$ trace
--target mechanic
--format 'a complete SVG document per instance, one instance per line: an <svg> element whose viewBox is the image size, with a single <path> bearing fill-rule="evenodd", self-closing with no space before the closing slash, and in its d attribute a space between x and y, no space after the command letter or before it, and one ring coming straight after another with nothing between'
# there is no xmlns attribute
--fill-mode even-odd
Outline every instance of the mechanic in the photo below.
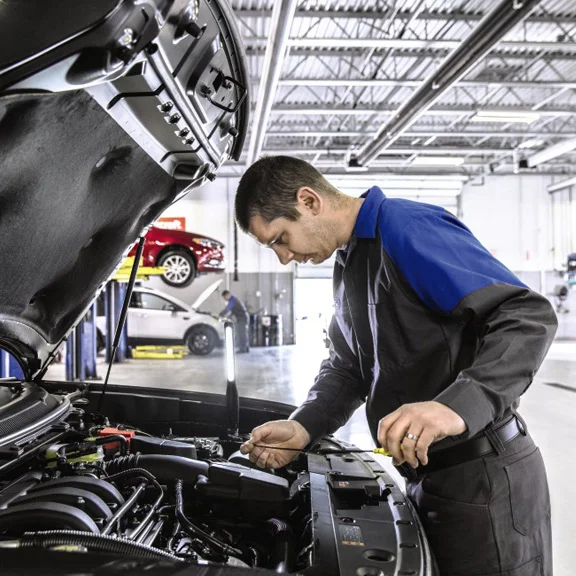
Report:
<svg viewBox="0 0 576 576"><path fill-rule="evenodd" d="M227 289L222 292L222 297L227 301L227 305L220 314L220 317L234 316L235 328L237 353L249 353L249 315L243 302L231 294Z"/></svg>
<svg viewBox="0 0 576 576"><path fill-rule="evenodd" d="M393 455L393 462L406 479L407 494L419 513L441 574L453 576L492 575L552 575L552 562L549 494L543 460L516 408L545 356L558 324L550 302L524 285L513 273L496 260L458 219L440 207L399 199L388 199L376 185L357 199L339 192L311 164L292 157L280 156L261 158L249 168L240 181L235 200L236 220L241 229L274 251L284 265L292 261L320 263L336 252L333 283L335 310L329 332L331 343L329 358L324 361L306 400L287 420L270 422L256 428L242 448L259 467L279 468L289 463L298 453L261 448L257 444L302 450L343 425L364 401L368 423L375 442Z"/></svg>

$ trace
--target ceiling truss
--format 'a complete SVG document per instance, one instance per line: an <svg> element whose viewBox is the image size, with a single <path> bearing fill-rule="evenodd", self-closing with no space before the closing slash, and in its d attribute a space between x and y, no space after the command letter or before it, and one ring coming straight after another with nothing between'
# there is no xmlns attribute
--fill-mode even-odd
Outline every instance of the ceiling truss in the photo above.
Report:
<svg viewBox="0 0 576 576"><path fill-rule="evenodd" d="M475 0L447 1L442 12L429 9L435 2L419 0L363 0L355 2L299 0L284 48L282 69L273 86L273 103L260 136L262 153L285 151L317 163L342 164L374 137L380 124L394 115L474 29L495 3ZM452 155L457 148L464 160L461 166L448 170L471 174L495 171L503 173L516 170L519 159L576 134L576 7L569 1L544 0L456 84L448 89L387 151L384 160L391 171L404 171L417 156ZM231 0L240 22L257 102L273 4L269 0ZM530 122L478 123L477 112L487 110L516 115L532 113ZM576 173L567 155L537 168L538 172ZM433 168L441 172L449 168Z"/></svg>

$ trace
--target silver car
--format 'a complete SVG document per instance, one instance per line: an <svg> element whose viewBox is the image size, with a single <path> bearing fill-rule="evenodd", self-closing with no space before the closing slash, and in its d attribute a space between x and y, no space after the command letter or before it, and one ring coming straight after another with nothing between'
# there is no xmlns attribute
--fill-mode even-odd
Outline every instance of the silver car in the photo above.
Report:
<svg viewBox="0 0 576 576"><path fill-rule="evenodd" d="M193 355L208 355L223 340L223 323L215 316L207 312L198 311L200 307L222 282L221 278L211 285L190 305L170 295L155 289L136 286L131 297L127 319L127 331L128 343L132 345L159 344L186 344ZM103 344L106 332L106 320L104 316L97 316L98 341Z"/></svg>

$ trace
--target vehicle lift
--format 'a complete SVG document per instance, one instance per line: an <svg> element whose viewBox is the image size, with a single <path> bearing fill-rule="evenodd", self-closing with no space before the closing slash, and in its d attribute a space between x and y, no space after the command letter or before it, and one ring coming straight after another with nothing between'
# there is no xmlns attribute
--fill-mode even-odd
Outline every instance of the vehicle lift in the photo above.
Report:
<svg viewBox="0 0 576 576"><path fill-rule="evenodd" d="M95 301L86 315L71 333L67 339L66 354L66 380L73 381L95 380L99 379L96 366L97 348L97 330L96 325L97 305ZM105 350L106 362L110 361L115 330L117 326L126 292L126 288L134 262L134 257L127 257L103 290L104 314L106 321ZM115 357L113 362L124 362L129 355L127 339L127 328L125 324ZM139 266L136 278L137 281L148 280L150 276L164 274L164 268Z"/></svg>
<svg viewBox="0 0 576 576"><path fill-rule="evenodd" d="M23 379L24 377L23 371L15 359L7 352L1 349L0 350L0 378L11 378Z"/></svg>

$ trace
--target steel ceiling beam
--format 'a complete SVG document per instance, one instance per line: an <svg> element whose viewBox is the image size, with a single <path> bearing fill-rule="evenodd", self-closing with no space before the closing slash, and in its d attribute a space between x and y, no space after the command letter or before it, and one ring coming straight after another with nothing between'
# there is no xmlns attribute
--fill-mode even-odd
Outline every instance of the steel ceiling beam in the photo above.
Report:
<svg viewBox="0 0 576 576"><path fill-rule="evenodd" d="M391 11L368 11L346 10L297 10L295 18L330 19L357 20L382 20L390 17ZM484 14L455 12L440 12L426 11L418 14L418 20L443 22L460 21L473 23L478 22L483 18ZM526 19L526 23L563 24L574 25L574 20L573 16L559 15L533 15ZM271 11L261 10L239 9L233 12L240 18L271 18ZM414 15L409 12L402 12L395 15L395 19L402 22L409 21Z"/></svg>
<svg viewBox="0 0 576 576"><path fill-rule="evenodd" d="M356 158L359 165L366 165L384 149L388 147L422 115L441 98L450 87L461 79L491 51L510 30L527 17L532 10L538 5L540 0L525 0L521 2L502 0L478 25L472 32L444 61L428 79L394 114L391 120L382 126L375 138L361 149Z"/></svg>
<svg viewBox="0 0 576 576"><path fill-rule="evenodd" d="M416 154L431 156L484 156L488 155L512 153L514 149L510 148L487 148L465 147L450 148L418 147L410 147L406 148L389 148L380 152L379 156L409 155ZM322 147L304 148L300 147L290 148L267 148L263 151L267 154L283 155L304 154L314 154L345 155L350 153L350 147Z"/></svg>
<svg viewBox="0 0 576 576"><path fill-rule="evenodd" d="M329 48L348 49L353 48L383 50L389 49L412 50L424 49L452 51L461 46L463 41L459 40L417 39L391 38L343 38L339 37L325 38L315 38L306 37L302 38L289 38L287 42L288 46L296 48ZM576 43L531 41L498 41L492 46L504 50L517 51L528 50L542 52L555 52L559 50L566 52L576 52ZM244 43L251 46L264 46L268 43L266 38L257 38L243 37Z"/></svg>
<svg viewBox="0 0 576 576"><path fill-rule="evenodd" d="M576 133L567 133L559 132L553 133L531 132L462 131L457 132L441 131L412 131L403 133L404 138L426 138L430 137L439 138L482 138L486 137L493 138L537 138L546 139L546 137L553 138L563 137L568 138L576 138ZM303 138L307 137L320 138L348 137L351 138L374 135L378 132L374 130L360 131L301 131L289 129L291 130L280 130L268 131L266 137L297 138Z"/></svg>
<svg viewBox="0 0 576 576"><path fill-rule="evenodd" d="M299 115L324 115L328 114L341 115L359 115L382 114L390 114L395 113L398 109L390 106L377 108L352 108L344 106L336 106L332 107L325 105L314 106L306 105L278 105L271 110L272 114ZM459 115L475 113L477 108L469 106L444 106L425 110L425 115ZM576 115L576 108L544 108L537 111L541 116L555 116L559 117ZM531 108L509 107L500 108L489 106L483 108L505 112L512 114L535 113Z"/></svg>
<svg viewBox="0 0 576 576"><path fill-rule="evenodd" d="M248 163L250 164L260 156L265 136L267 126L275 96L286 52L288 48L287 43L297 6L299 0L278 0L274 4L262 72L256 107L251 130L251 138L248 153Z"/></svg>
<svg viewBox="0 0 576 576"><path fill-rule="evenodd" d="M316 48L300 48L291 48L290 56L299 57L319 56L324 58L335 57L340 58L361 57L365 54L365 50L358 48L324 48L320 49ZM426 57L431 58L440 58L448 55L451 51L442 49L434 50L429 49L427 50L414 50L406 52L396 52L395 57L412 58L414 59ZM505 58L508 60L525 60L529 58L533 58L539 55L539 51L511 52L502 50L500 46L489 54L491 58ZM572 61L576 60L576 54L568 52L562 53L562 44L559 43L554 52L550 52L542 56L542 60L561 61ZM247 45L246 49L249 56L257 55L262 56L265 46L256 45L252 46ZM378 52L382 50L375 50Z"/></svg>
<svg viewBox="0 0 576 576"><path fill-rule="evenodd" d="M284 78L279 81L279 86L300 86L317 87L355 87L378 88L401 87L419 87L426 80L400 79L345 79L323 78ZM508 88L527 89L576 89L576 82L562 81L542 81L538 82L526 81L473 80L462 80L452 87L484 87L494 85Z"/></svg>

